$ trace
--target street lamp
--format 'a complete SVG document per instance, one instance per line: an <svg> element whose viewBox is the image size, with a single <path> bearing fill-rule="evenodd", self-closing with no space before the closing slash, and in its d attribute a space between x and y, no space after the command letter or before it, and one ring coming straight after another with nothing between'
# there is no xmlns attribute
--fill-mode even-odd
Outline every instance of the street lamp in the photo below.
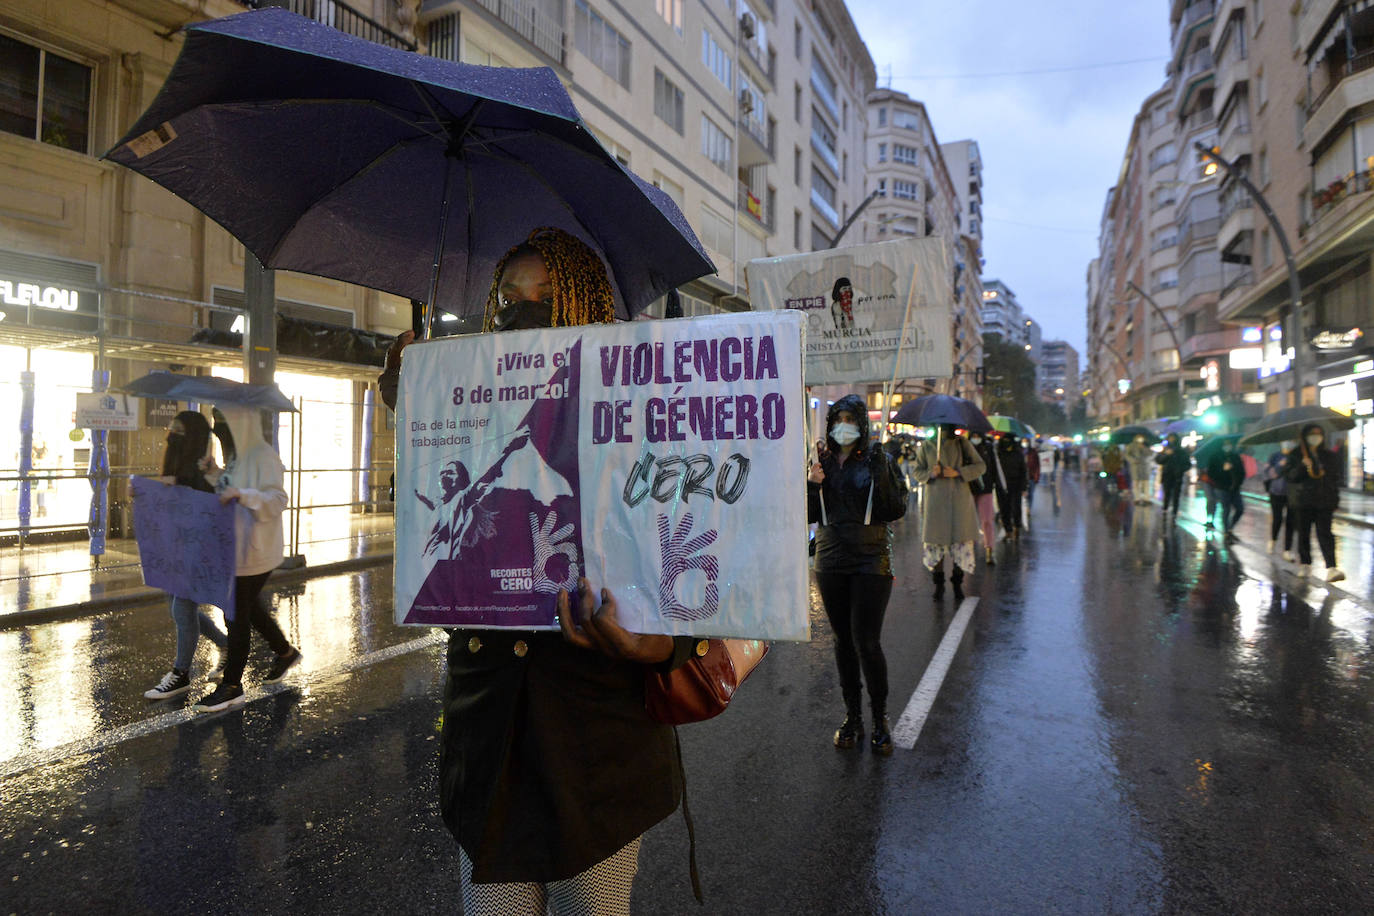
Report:
<svg viewBox="0 0 1374 916"><path fill-rule="evenodd" d="M1208 160L1203 174L1212 174L1217 166L1225 170L1230 177L1236 180L1255 201L1269 222L1284 255L1288 276L1292 318L1295 329L1293 345L1294 354L1290 367L1292 378L1293 406L1300 406L1302 395L1301 360L1303 345L1304 328L1301 318L1301 285L1294 257L1286 233L1270 205L1264 196L1235 165L1221 157L1217 149L1195 141L1194 148ZM1212 166L1212 172L1206 170Z"/></svg>
<svg viewBox="0 0 1374 916"><path fill-rule="evenodd" d="M1179 401L1179 414L1183 414L1185 407L1185 381L1183 372L1180 342L1175 329L1172 323L1152 297L1132 281L1127 281L1127 287L1142 297L1153 309L1156 314L1165 325L1173 342L1178 362L1176 369Z"/></svg>

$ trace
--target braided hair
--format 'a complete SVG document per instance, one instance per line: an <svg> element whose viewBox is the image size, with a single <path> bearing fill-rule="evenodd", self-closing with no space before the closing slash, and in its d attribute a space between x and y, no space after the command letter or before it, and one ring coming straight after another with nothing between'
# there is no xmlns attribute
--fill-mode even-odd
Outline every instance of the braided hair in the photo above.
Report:
<svg viewBox="0 0 1374 916"><path fill-rule="evenodd" d="M549 274L553 290L552 319L550 326L569 326L612 322L615 317L614 294L601 258L594 250L570 233L556 227L541 227L534 230L526 241L509 250L497 264L486 303L482 331L492 331L495 326L495 316L500 304L499 285L508 262L514 258L532 253L541 256Z"/></svg>

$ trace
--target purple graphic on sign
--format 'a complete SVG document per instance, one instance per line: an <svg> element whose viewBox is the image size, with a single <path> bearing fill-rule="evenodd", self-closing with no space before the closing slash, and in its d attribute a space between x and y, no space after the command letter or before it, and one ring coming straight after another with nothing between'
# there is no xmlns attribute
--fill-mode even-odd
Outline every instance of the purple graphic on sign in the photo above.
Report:
<svg viewBox="0 0 1374 916"><path fill-rule="evenodd" d="M135 476L132 481L135 514L135 531L145 583L176 596L222 608L227 618L232 617L232 594L236 564L234 505L221 505L217 495Z"/></svg>
<svg viewBox="0 0 1374 916"><path fill-rule="evenodd" d="M691 531L695 520L691 512L683 516L674 530L667 515L659 515L657 521L660 547L663 563L659 586L659 604L664 617L677 620L699 621L713 617L719 610L719 560L715 555L700 553L715 542L719 531L711 529L693 536ZM679 596L683 577L695 570L705 578L705 588L701 602L694 606L687 606Z"/></svg>
<svg viewBox="0 0 1374 916"><path fill-rule="evenodd" d="M438 496L413 495L436 515L424 553L438 557L405 616L404 623L479 626L554 627L557 591L574 585L583 568L580 500L573 485L578 481L579 376L580 342L542 388L562 396L536 398L494 459L483 468L469 468L459 457L448 460L439 471Z"/></svg>

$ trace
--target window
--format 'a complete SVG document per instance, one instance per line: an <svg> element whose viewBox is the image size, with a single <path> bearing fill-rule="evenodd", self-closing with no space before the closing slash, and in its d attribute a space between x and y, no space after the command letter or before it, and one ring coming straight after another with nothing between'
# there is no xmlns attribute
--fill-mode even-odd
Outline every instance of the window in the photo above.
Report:
<svg viewBox="0 0 1374 916"><path fill-rule="evenodd" d="M918 196L918 186L916 182L906 181L898 179L893 179L892 195L894 198L907 200L917 200Z"/></svg>
<svg viewBox="0 0 1374 916"><path fill-rule="evenodd" d="M836 198L836 190L835 185L818 170L813 167L812 174L812 187L813 195L818 194L828 204L833 208Z"/></svg>
<svg viewBox="0 0 1374 916"><path fill-rule="evenodd" d="M733 150L733 139L728 135L708 117L703 114L702 121L702 154L728 174L732 166Z"/></svg>
<svg viewBox="0 0 1374 916"><path fill-rule="evenodd" d="M835 173L839 173L840 165L837 153L837 145L835 133L826 122L824 118L813 108L812 113L812 120L811 143L812 148L822 160L826 162Z"/></svg>
<svg viewBox="0 0 1374 916"><path fill-rule="evenodd" d="M877 109L877 126L882 127L886 126L887 116L887 110L884 106Z"/></svg>
<svg viewBox="0 0 1374 916"><path fill-rule="evenodd" d="M799 252L802 247L802 214L800 210L794 210L794 246Z"/></svg>
<svg viewBox="0 0 1374 916"><path fill-rule="evenodd" d="M1172 143L1164 143L1151 152L1149 161L1150 171L1154 171L1176 161L1177 155L1174 147Z"/></svg>
<svg viewBox="0 0 1374 916"><path fill-rule="evenodd" d="M728 88L733 88L732 73L732 59L711 35L707 29L702 30L702 61L709 71L715 75L718 80Z"/></svg>
<svg viewBox="0 0 1374 916"><path fill-rule="evenodd" d="M1262 111L1268 100L1265 74L1262 68L1257 70L1254 80L1256 105L1256 111Z"/></svg>
<svg viewBox="0 0 1374 916"><path fill-rule="evenodd" d="M718 252L732 252L734 247L732 220L720 214L709 206L703 203L701 207L701 230L698 234L701 241L706 247Z"/></svg>
<svg viewBox="0 0 1374 916"><path fill-rule="evenodd" d="M1266 269L1272 266L1271 237L1270 230L1266 228L1261 231L1260 242L1261 266Z"/></svg>
<svg viewBox="0 0 1374 916"><path fill-rule="evenodd" d="M803 97L802 89L799 84L794 84L794 121L800 123L802 119Z"/></svg>
<svg viewBox="0 0 1374 916"><path fill-rule="evenodd" d="M803 56L803 30L800 21L794 22L794 55L796 59L801 60Z"/></svg>
<svg viewBox="0 0 1374 916"><path fill-rule="evenodd" d="M672 26L677 33L681 34L683 30L683 16L684 0L655 0L655 9L668 25Z"/></svg>
<svg viewBox="0 0 1374 916"><path fill-rule="evenodd" d="M918 164L918 149L900 144L893 144L892 153L892 161L912 165Z"/></svg>
<svg viewBox="0 0 1374 916"><path fill-rule="evenodd" d="M842 157L841 180L847 182L848 180L848 167L849 159L847 151L842 153Z"/></svg>
<svg viewBox="0 0 1374 916"><path fill-rule="evenodd" d="M848 127L848 104L847 100L842 100L841 107L841 130L847 131Z"/></svg>
<svg viewBox="0 0 1374 916"><path fill-rule="evenodd" d="M886 178L877 180L877 192L880 197L885 197L887 193L886 184Z"/></svg>
<svg viewBox="0 0 1374 916"><path fill-rule="evenodd" d="M819 101L823 104L833 118L839 119L839 107L836 101L837 85L834 79L826 70L818 59L813 59L810 81Z"/></svg>
<svg viewBox="0 0 1374 916"><path fill-rule="evenodd" d="M893 127L917 131L921 130L921 119L916 113L894 109L892 120Z"/></svg>
<svg viewBox="0 0 1374 916"><path fill-rule="evenodd" d="M1271 179L1269 158L1267 152L1267 148L1263 148L1259 151L1258 158L1258 164L1257 175L1258 181L1261 187L1269 186Z"/></svg>
<svg viewBox="0 0 1374 916"><path fill-rule="evenodd" d="M676 203L680 210L685 209L683 187L660 173L655 171L653 185L663 191Z"/></svg>
<svg viewBox="0 0 1374 916"><path fill-rule="evenodd" d="M34 46L0 34L0 130L82 153L88 151L90 123L91 68Z"/></svg>
<svg viewBox="0 0 1374 916"><path fill-rule="evenodd" d="M684 97L682 91L655 67L655 114L680 134L684 134Z"/></svg>
<svg viewBox="0 0 1374 916"><path fill-rule="evenodd" d="M802 149L797 145L794 149L794 181L797 187L802 187Z"/></svg>
<svg viewBox="0 0 1374 916"><path fill-rule="evenodd" d="M575 48L628 90L630 84L630 45L628 40L591 9L585 0L575 0Z"/></svg>
<svg viewBox="0 0 1374 916"><path fill-rule="evenodd" d="M877 150L877 162L882 163L887 161L887 143L879 143Z"/></svg>
<svg viewBox="0 0 1374 916"><path fill-rule="evenodd" d="M979 225L977 220L970 220L970 234L977 236L979 232Z"/></svg>

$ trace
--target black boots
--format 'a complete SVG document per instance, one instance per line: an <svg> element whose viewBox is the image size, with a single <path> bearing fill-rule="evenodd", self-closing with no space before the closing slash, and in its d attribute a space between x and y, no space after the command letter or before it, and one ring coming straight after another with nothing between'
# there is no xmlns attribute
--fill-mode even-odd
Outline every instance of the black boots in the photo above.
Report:
<svg viewBox="0 0 1374 916"><path fill-rule="evenodd" d="M933 597L937 600L941 599L944 595L945 577L944 571L942 565L931 570L932 579L934 584L934 590Z"/></svg>
<svg viewBox="0 0 1374 916"><path fill-rule="evenodd" d="M860 713L850 712L834 735L834 745L840 749L853 749L857 743L863 739L864 733L863 721Z"/></svg>
<svg viewBox="0 0 1374 916"><path fill-rule="evenodd" d="M962 583L964 576L964 572L957 564L953 568L950 579L953 589L953 595L956 602L962 602L965 596L962 587Z"/></svg>
<svg viewBox="0 0 1374 916"><path fill-rule="evenodd" d="M874 728L870 743L873 753L882 756L890 756L893 752L893 744L886 715L881 710L875 710L874 717Z"/></svg>

